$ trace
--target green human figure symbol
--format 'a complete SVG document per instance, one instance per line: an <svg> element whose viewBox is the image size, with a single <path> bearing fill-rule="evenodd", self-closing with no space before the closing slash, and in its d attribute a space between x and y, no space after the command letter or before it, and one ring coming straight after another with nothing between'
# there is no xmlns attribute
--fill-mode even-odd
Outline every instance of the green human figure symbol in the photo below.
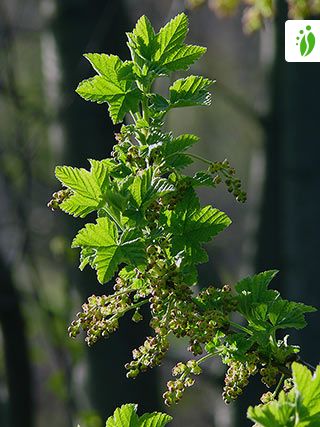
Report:
<svg viewBox="0 0 320 427"><path fill-rule="evenodd" d="M296 45L300 45L300 52L301 56L305 57L310 54L313 50L315 45L316 40L314 34L311 30L311 26L307 24L306 29L306 33L304 30L300 30L299 33L301 35L296 37Z"/></svg>

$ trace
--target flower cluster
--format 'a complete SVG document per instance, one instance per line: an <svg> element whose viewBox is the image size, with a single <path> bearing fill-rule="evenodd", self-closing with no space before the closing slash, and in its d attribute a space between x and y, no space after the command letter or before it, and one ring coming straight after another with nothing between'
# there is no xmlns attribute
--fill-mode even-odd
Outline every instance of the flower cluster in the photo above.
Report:
<svg viewBox="0 0 320 427"><path fill-rule="evenodd" d="M248 384L250 376L252 376L256 374L258 370L257 363L257 359L256 355L251 353L247 355L247 360L245 361L233 360L231 361L225 377L225 384L222 396L225 402L229 403L234 400L240 395L242 394L243 390Z"/></svg>
<svg viewBox="0 0 320 427"><path fill-rule="evenodd" d="M235 170L230 164L227 159L222 162L215 162L209 167L208 171L215 175L214 180L214 184L219 184L222 180L227 187L228 192L232 193L236 198L237 201L244 203L246 200L246 193L242 190L241 185L241 180L235 177Z"/></svg>
<svg viewBox="0 0 320 427"><path fill-rule="evenodd" d="M195 296L189 286L179 282L179 275L176 266L166 262L160 255L160 250L152 246L148 251L151 258L150 268L142 277L152 277L151 294L149 298L151 315L150 325L155 331L155 337L148 337L144 344L137 349L133 350L133 360L126 365L129 377L135 377L139 372L160 364L168 349L168 337L170 333L179 338L188 336L189 342L188 350L195 355L203 354L204 345L210 341L219 329L228 328L228 315L236 308L236 300L232 295L230 286L225 286L221 289L210 287ZM154 256L160 257L155 265L151 260Z"/></svg>
<svg viewBox="0 0 320 427"><path fill-rule="evenodd" d="M263 404L266 404L274 400L274 393L273 393L269 391L265 393L261 396L261 398L260 399Z"/></svg>
<svg viewBox="0 0 320 427"><path fill-rule="evenodd" d="M270 363L261 368L260 371L261 379L262 383L266 385L269 388L273 386L277 383L277 378L279 374L279 369L275 366L274 366Z"/></svg>
<svg viewBox="0 0 320 427"><path fill-rule="evenodd" d="M160 364L168 350L169 344L167 338L160 335L152 337L147 337L143 345L142 345L137 349L133 350L133 360L125 365L125 368L128 370L127 375L128 378L134 378L141 372L143 372L149 368L152 368Z"/></svg>
<svg viewBox="0 0 320 427"><path fill-rule="evenodd" d="M85 342L90 346L94 344L100 338L107 337L118 329L119 323L119 318L121 317L128 311L139 307L143 302L134 304L129 296L130 290L116 292L110 296L103 295L99 296L92 295L85 304L82 305L82 312L77 313L77 318L72 322L68 330L70 337L75 337L80 333L81 329L86 332ZM140 317L140 313L136 311L133 316L136 322Z"/></svg>
<svg viewBox="0 0 320 427"><path fill-rule="evenodd" d="M60 208L60 204L72 195L72 191L70 189L66 188L65 188L53 193L52 198L48 203L47 205L52 211L59 210Z"/></svg>
<svg viewBox="0 0 320 427"><path fill-rule="evenodd" d="M179 378L175 380L171 380L167 382L168 389L163 395L164 400L166 405L170 406L174 403L178 403L178 402L182 397L185 390L190 387L195 383L195 379L190 375L200 375L202 371L201 367L199 365L199 361L192 359L186 363L179 362L172 370L172 376L179 376Z"/></svg>

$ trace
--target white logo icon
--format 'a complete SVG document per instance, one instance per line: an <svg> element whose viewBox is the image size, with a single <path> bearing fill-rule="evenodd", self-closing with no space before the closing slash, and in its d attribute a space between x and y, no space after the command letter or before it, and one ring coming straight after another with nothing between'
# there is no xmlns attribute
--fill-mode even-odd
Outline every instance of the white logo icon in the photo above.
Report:
<svg viewBox="0 0 320 427"><path fill-rule="evenodd" d="M285 58L287 62L320 62L320 20L288 20L285 24Z"/></svg>

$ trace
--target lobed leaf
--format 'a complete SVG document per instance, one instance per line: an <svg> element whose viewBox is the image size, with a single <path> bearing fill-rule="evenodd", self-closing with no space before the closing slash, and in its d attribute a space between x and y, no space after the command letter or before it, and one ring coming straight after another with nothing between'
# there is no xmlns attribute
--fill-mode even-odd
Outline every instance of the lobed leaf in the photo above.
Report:
<svg viewBox="0 0 320 427"><path fill-rule="evenodd" d="M127 33L128 41L128 45L133 55L136 60L140 57L142 59L147 60L151 60L156 46L155 39L156 39L154 30L148 18L144 14L137 22L135 27L131 33Z"/></svg>
<svg viewBox="0 0 320 427"><path fill-rule="evenodd" d="M184 134L165 142L162 146L161 149L162 154L165 159L166 165L171 168L178 169L182 169L188 165L193 163L193 160L188 156L181 153L199 141L199 137L191 134Z"/></svg>
<svg viewBox="0 0 320 427"><path fill-rule="evenodd" d="M139 426L138 415L136 414L137 406L138 405L132 404L125 404L115 410L114 414L110 417L108 419L106 423L106 427L137 427Z"/></svg>
<svg viewBox="0 0 320 427"><path fill-rule="evenodd" d="M277 399L264 405L258 405L254 407L249 407L247 415L251 420L257 423L261 427L317 427L320 423L320 367L318 366L313 376L308 368L299 363L293 362L292 369L294 388L288 393L281 391Z"/></svg>
<svg viewBox="0 0 320 427"><path fill-rule="evenodd" d="M277 273L277 270L270 270L242 280L234 287L238 293L238 308L240 313L247 319L248 323L256 329L265 330L266 334L261 334L260 339L265 340L268 334L272 330L290 328L301 329L307 325L303 314L315 311L315 308L300 303L290 302L281 298L278 291L268 289L268 285Z"/></svg>
<svg viewBox="0 0 320 427"><path fill-rule="evenodd" d="M294 400L294 396L290 392L288 396L281 390L278 401L273 401L265 405L260 405L253 407L248 407L247 417L256 422L261 427L295 427L299 425L295 423L294 416L295 405Z"/></svg>
<svg viewBox="0 0 320 427"><path fill-rule="evenodd" d="M126 113L138 111L139 103L142 96L140 91L132 81L123 79L123 69L128 64L123 64L119 57L115 55L97 54L86 54L85 56L90 62L99 75L81 82L75 91L86 100L101 103L107 102L109 105L109 113L114 124L118 123L122 121Z"/></svg>
<svg viewBox="0 0 320 427"><path fill-rule="evenodd" d="M306 418L308 412L308 416L317 417L318 422L320 422L320 365L318 365L314 374L312 375L311 371L305 366L301 364L294 362L292 366L293 378L296 388L300 396L301 408L299 412L303 414Z"/></svg>
<svg viewBox="0 0 320 427"><path fill-rule="evenodd" d="M192 190L188 190L185 194L182 201L177 204L174 211L170 211L167 215L169 229L172 230L172 255L176 255L183 250L192 264L202 263L208 259L205 250L201 247L201 243L207 242L232 223L226 214L210 206L206 206L203 208L199 208L199 201Z"/></svg>
<svg viewBox="0 0 320 427"><path fill-rule="evenodd" d="M280 329L290 328L301 329L305 327L307 323L305 319L304 314L316 311L315 307L308 306L302 303L298 303L290 301L280 299L273 302L268 312L268 318L273 326L275 330Z"/></svg>
<svg viewBox="0 0 320 427"><path fill-rule="evenodd" d="M72 215L75 217L84 217L95 210L97 210L103 202L103 196L108 174L114 169L114 165L108 160L99 161L95 160L89 160L91 167L90 172L82 168L77 168L66 166L57 166L55 170L55 175L63 185L72 190L73 194L61 203L60 207L63 211Z"/></svg>
<svg viewBox="0 0 320 427"><path fill-rule="evenodd" d="M161 73L168 74L176 71L183 70L187 70L194 63L205 53L207 49L203 47L194 45L184 45L179 48L164 59L160 66Z"/></svg>
<svg viewBox="0 0 320 427"><path fill-rule="evenodd" d="M145 170L141 175L137 175L134 179L128 190L131 194L134 201L137 207L144 209L149 205L157 198L169 192L174 190L173 185L169 183L167 179L157 177L154 172L154 168L150 167Z"/></svg>
<svg viewBox="0 0 320 427"><path fill-rule="evenodd" d="M154 58L157 62L162 63L166 57L171 54L175 51L181 46L185 39L188 32L188 19L185 13L179 14L166 24L158 33L157 38L158 47L155 53Z"/></svg>
<svg viewBox="0 0 320 427"><path fill-rule="evenodd" d="M120 237L115 223L107 217L102 217L97 219L96 224L88 224L78 232L72 243L72 248L80 247L87 254L89 249L91 250L90 255L90 264L96 269L99 282L104 283L108 282L113 276L121 263L129 264L139 268L145 264L145 252L143 243L137 231L132 229L125 230ZM86 260L85 265L89 262Z"/></svg>
<svg viewBox="0 0 320 427"><path fill-rule="evenodd" d="M139 417L136 413L137 409L137 405L133 404L125 404L115 410L113 416L109 417L106 423L106 427L163 427L169 423L172 419L172 417L166 414L157 412L151 413L147 413Z"/></svg>
<svg viewBox="0 0 320 427"><path fill-rule="evenodd" d="M170 98L171 108L180 107L201 105L200 106L206 105L210 105L211 101L211 95L208 91L208 87L213 83L211 80L198 76L191 75L186 78L180 79L174 82L174 84L169 88L170 94Z"/></svg>
<svg viewBox="0 0 320 427"><path fill-rule="evenodd" d="M269 303L274 301L279 297L279 293L277 291L268 289L268 285L278 272L275 270L271 270L269 271L263 272L253 276L243 279L234 286L239 295L238 298L239 306L238 306L240 313L242 313L249 322L256 320L255 309L261 306L262 311Z"/></svg>

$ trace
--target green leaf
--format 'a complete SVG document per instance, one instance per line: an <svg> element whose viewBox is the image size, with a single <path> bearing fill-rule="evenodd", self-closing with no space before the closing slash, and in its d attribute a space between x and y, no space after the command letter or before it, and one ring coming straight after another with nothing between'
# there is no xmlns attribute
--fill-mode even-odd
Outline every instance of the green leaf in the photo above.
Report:
<svg viewBox="0 0 320 427"><path fill-rule="evenodd" d="M95 249L94 249L90 247L86 247L81 250L80 257L80 262L79 269L82 271L88 264L92 266L93 261L95 256Z"/></svg>
<svg viewBox="0 0 320 427"><path fill-rule="evenodd" d="M305 305L301 303L291 302L282 299L278 291L268 289L268 285L277 273L275 270L270 270L242 280L234 287L238 293L238 307L239 311L255 329L266 330L267 334L259 337L264 341L271 330L276 331L277 329L292 328L301 329L307 325L303 314L315 311L315 308Z"/></svg>
<svg viewBox="0 0 320 427"><path fill-rule="evenodd" d="M291 392L287 395L281 390L278 401L273 401L265 405L260 405L253 407L249 407L247 414L248 418L257 423L261 427L294 427L299 426L299 424L295 424L294 415L295 404L293 399L294 397Z"/></svg>
<svg viewBox="0 0 320 427"><path fill-rule="evenodd" d="M161 149L162 154L165 159L167 167L173 168L178 170L183 168L194 162L188 155L180 154L199 141L199 137L191 134L184 134L166 141L162 146Z"/></svg>
<svg viewBox="0 0 320 427"><path fill-rule="evenodd" d="M205 250L201 247L201 243L208 242L216 235L230 225L231 221L226 214L210 206L206 206L200 209L198 199L192 190L188 190L185 194L182 201L177 204L174 211L169 211L167 215L169 229L172 230L172 255L175 255L182 251L189 258L191 263L195 264L204 262L208 259Z"/></svg>
<svg viewBox="0 0 320 427"><path fill-rule="evenodd" d="M106 427L137 427L139 426L138 415L136 414L137 406L138 405L132 404L125 404L115 410L113 416L109 417L106 423Z"/></svg>
<svg viewBox="0 0 320 427"><path fill-rule="evenodd" d="M308 412L308 416L318 416L318 420L320 423L320 366L319 364L313 376L309 369L301 364L294 362L292 366L293 378L296 388L300 395L300 400L301 404L305 409L304 413Z"/></svg>
<svg viewBox="0 0 320 427"><path fill-rule="evenodd" d="M127 33L128 40L128 45L134 57L137 61L137 56L143 59L147 60L151 60L153 54L155 49L155 33L153 28L150 22L146 16L142 16L138 21L132 33Z"/></svg>
<svg viewBox="0 0 320 427"><path fill-rule="evenodd" d="M262 320L263 323L266 319L268 309L268 305L274 301L279 297L279 293L277 291L268 289L268 285L277 273L276 269L260 273L251 277L247 277L236 284L235 288L239 295L238 298L238 310L248 321L255 325L259 325Z"/></svg>
<svg viewBox="0 0 320 427"><path fill-rule="evenodd" d="M165 112L169 109L170 105L167 99L158 94L151 94L149 98L150 98L151 103L150 104L150 108L154 110L156 112Z"/></svg>
<svg viewBox="0 0 320 427"><path fill-rule="evenodd" d="M186 78L180 79L174 82L174 84L169 88L170 94L170 99L171 107L173 108L177 107L194 106L201 105L199 106L210 105L211 101L211 95L208 91L209 86L214 82L201 76L197 76L191 75Z"/></svg>
<svg viewBox="0 0 320 427"><path fill-rule="evenodd" d="M96 269L99 282L104 283L108 282L113 276L121 263L125 263L129 265L133 265L139 268L145 264L145 252L143 243L140 238L137 231L132 229L125 230L120 237L115 223L107 217L97 218L96 224L88 224L78 232L72 243L72 248L81 247L87 254L89 249L94 250L94 254L91 258L90 264Z"/></svg>
<svg viewBox="0 0 320 427"><path fill-rule="evenodd" d="M178 152L182 152L186 150L195 144L199 141L199 137L195 135L189 134L183 134L163 144L162 151L163 156L166 157Z"/></svg>
<svg viewBox="0 0 320 427"><path fill-rule="evenodd" d="M109 417L106 423L106 427L163 427L169 423L173 419L169 415L162 413L155 412L153 413L147 413L139 417L136 413L137 409L137 405L133 404L127 404L120 407L122 408L117 408L114 413L113 416Z"/></svg>
<svg viewBox="0 0 320 427"><path fill-rule="evenodd" d="M85 56L90 62L99 75L81 82L75 91L86 100L101 103L107 102L109 106L109 111L111 118L115 124L122 121L126 113L131 112L137 112L141 96L141 92L131 80L125 80L121 78L121 71L124 66L121 60L116 55L96 54L86 54Z"/></svg>
<svg viewBox="0 0 320 427"><path fill-rule="evenodd" d="M315 307L308 306L302 303L298 303L285 300L275 300L268 311L268 317L275 330L278 329L292 328L299 329L303 329L307 324L305 320L304 314L316 311Z"/></svg>
<svg viewBox="0 0 320 427"><path fill-rule="evenodd" d="M109 55L102 53L103 54L93 53L88 53L83 55L90 63L94 69L99 75L104 76L108 79L110 86L110 92L118 91L118 87L113 87L114 83L118 81L118 73L122 66L122 62L118 56L114 55Z"/></svg>
<svg viewBox="0 0 320 427"><path fill-rule="evenodd" d="M253 344L246 334L240 333L235 333L225 337L225 342L221 352L222 361L227 364L230 360L234 359L242 361L246 361L247 352L252 346Z"/></svg>
<svg viewBox="0 0 320 427"><path fill-rule="evenodd" d="M141 417L140 418L139 422L140 422L139 426L142 427L163 427L169 423L172 419L169 415L162 413L153 412L155 413L145 414Z"/></svg>
<svg viewBox="0 0 320 427"><path fill-rule="evenodd" d="M195 62L205 53L207 49L203 47L194 45L184 45L172 53L164 59L159 68L159 72L164 74L168 74L171 72L182 70L187 70Z"/></svg>
<svg viewBox="0 0 320 427"><path fill-rule="evenodd" d="M84 217L91 212L98 209L103 201L103 195L108 175L114 167L111 161L107 160L100 161L94 160L89 160L91 167L90 172L82 168L75 168L67 166L57 166L55 170L55 174L62 184L72 190L73 194L61 203L60 208L64 211L76 217Z"/></svg>
<svg viewBox="0 0 320 427"><path fill-rule="evenodd" d="M247 415L250 419L262 427L316 427L320 425L320 366L318 366L313 376L308 368L298 363L294 362L292 365L294 388L288 393L280 392L278 399L264 405L260 405L253 407L249 407Z"/></svg>
<svg viewBox="0 0 320 427"><path fill-rule="evenodd" d="M118 74L118 78L121 80L128 80L130 81L135 80L134 68L134 64L133 61L124 61L122 67L119 69Z"/></svg>
<svg viewBox="0 0 320 427"><path fill-rule="evenodd" d="M170 157L171 158L166 159L166 163L167 167L178 170L181 170L190 165L194 162L193 161L191 157L187 155L178 153L180 154L178 154Z"/></svg>
<svg viewBox="0 0 320 427"><path fill-rule="evenodd" d="M198 46L183 44L188 31L188 17L183 13L173 18L167 25L160 30L156 37L153 47L155 51L150 64L150 70L159 75L167 75L171 72L182 70L186 70L206 52L206 48Z"/></svg>
<svg viewBox="0 0 320 427"><path fill-rule="evenodd" d="M213 182L213 179L211 174L203 171L198 171L192 178L192 183L194 187L207 186L215 186Z"/></svg>
<svg viewBox="0 0 320 427"><path fill-rule="evenodd" d="M130 112L134 113L139 111L139 103L141 99L141 93L138 89L134 89L127 92L122 96L116 97L109 104L109 113L112 120L114 124L122 122L126 114Z"/></svg>
<svg viewBox="0 0 320 427"><path fill-rule="evenodd" d="M188 31L188 20L187 16L183 12L175 17L160 30L157 36L158 49L155 53L154 58L157 62L162 63L164 59L174 52L181 46L185 39Z"/></svg>
<svg viewBox="0 0 320 427"><path fill-rule="evenodd" d="M145 209L149 205L157 198L165 194L174 190L173 185L169 183L167 179L157 177L154 172L154 169L151 167L145 170L144 170L142 174L135 177L131 185L128 190L129 190L136 205L139 208Z"/></svg>

